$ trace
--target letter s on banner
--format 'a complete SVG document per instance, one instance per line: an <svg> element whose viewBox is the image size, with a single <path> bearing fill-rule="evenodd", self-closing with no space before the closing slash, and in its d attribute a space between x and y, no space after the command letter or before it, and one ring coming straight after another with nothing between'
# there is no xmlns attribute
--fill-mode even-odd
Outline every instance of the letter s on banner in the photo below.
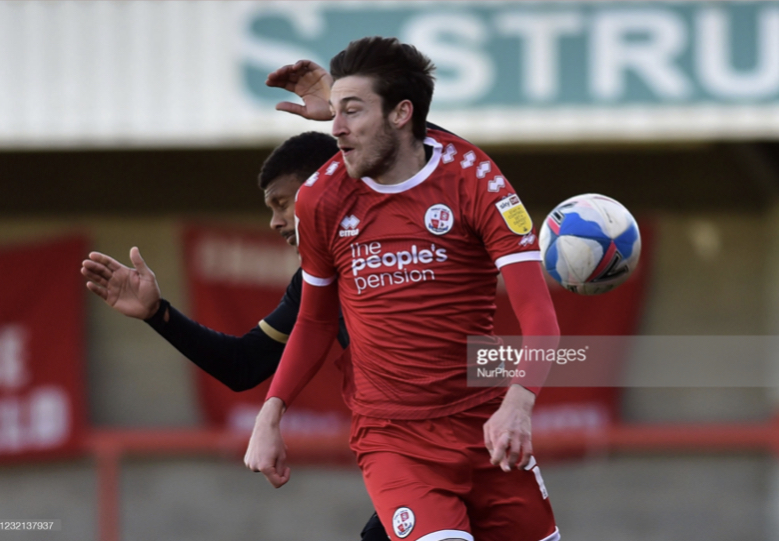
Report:
<svg viewBox="0 0 779 541"><path fill-rule="evenodd" d="M479 51L480 47L486 44L489 39L489 33L478 17L464 14L431 14L414 16L402 31L401 41L411 43L427 54L442 72L450 71L455 73L455 77L447 77L440 73L436 82L436 100L440 102L474 102L484 97L494 85L496 74L493 58L487 53ZM465 45L456 45L444 40L445 37L454 38Z"/></svg>

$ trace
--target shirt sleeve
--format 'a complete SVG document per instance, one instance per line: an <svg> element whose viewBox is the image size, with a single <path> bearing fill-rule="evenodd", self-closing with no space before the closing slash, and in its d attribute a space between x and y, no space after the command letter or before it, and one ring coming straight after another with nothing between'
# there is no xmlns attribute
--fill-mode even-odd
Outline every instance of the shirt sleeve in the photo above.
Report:
<svg viewBox="0 0 779 541"><path fill-rule="evenodd" d="M300 306L300 300L302 284L302 270L299 268L292 278L281 301L275 310L261 321L260 320L259 326L265 333L275 340L282 343L286 343L291 333L297 319Z"/></svg>
<svg viewBox="0 0 779 541"><path fill-rule="evenodd" d="M464 170L464 184L466 192L468 219L475 232L480 236L488 252L499 269L507 264L525 261L541 261L536 233L530 215L512 186L503 175L495 163L484 153L473 147L463 155L474 164Z"/></svg>
<svg viewBox="0 0 779 541"><path fill-rule="evenodd" d="M300 308L303 280L302 269L298 269L289 284L281 302L276 309L259 323L259 327L264 333L278 342L286 344L297 320ZM338 341L342 348L348 347L350 341L343 315L339 310L339 324Z"/></svg>
<svg viewBox="0 0 779 541"><path fill-rule="evenodd" d="M145 321L187 358L199 367L234 391L243 391L253 388L271 376L276 370L284 349L284 344L275 340L256 326L247 333L240 337L224 334L199 324L182 314L163 299L158 316ZM165 322L163 315L167 309L170 321Z"/></svg>
<svg viewBox="0 0 779 541"><path fill-rule="evenodd" d="M304 281L314 286L322 287L327 286L334 282L336 278L336 269L329 250L326 236L328 228L321 210L319 192L311 189L305 183L297 194L295 223L297 241L301 260L302 276Z"/></svg>
<svg viewBox="0 0 779 541"><path fill-rule="evenodd" d="M321 287L305 282L303 285L301 307L298 319L266 398L279 397L287 407L314 376L326 359L328 352L338 332L338 295L337 282Z"/></svg>
<svg viewBox="0 0 779 541"><path fill-rule="evenodd" d="M531 349L553 350L558 347L560 332L553 303L539 264L527 263L508 265L501 272L504 278L507 292L514 312L520 324L523 336L523 345ZM524 376L514 382L522 385L535 394L538 394L545 381L551 366L548 362L525 363Z"/></svg>

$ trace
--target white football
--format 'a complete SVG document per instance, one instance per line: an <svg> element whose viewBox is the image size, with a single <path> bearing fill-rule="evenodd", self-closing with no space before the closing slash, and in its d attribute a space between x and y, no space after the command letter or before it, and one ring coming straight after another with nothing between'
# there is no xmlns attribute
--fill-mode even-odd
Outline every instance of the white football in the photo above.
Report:
<svg viewBox="0 0 779 541"><path fill-rule="evenodd" d="M587 295L601 294L613 289L627 280L637 265L641 249L641 240L638 226L634 218L626 208L614 199L598 194L583 194L568 199L560 204L547 216L540 230L539 241L544 269L553 279L572 292Z"/></svg>

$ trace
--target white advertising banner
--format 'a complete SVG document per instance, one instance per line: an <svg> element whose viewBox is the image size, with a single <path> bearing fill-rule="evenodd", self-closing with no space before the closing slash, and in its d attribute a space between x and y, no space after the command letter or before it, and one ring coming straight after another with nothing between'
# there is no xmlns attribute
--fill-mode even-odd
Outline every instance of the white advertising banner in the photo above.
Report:
<svg viewBox="0 0 779 541"><path fill-rule="evenodd" d="M285 92L263 86L268 71L306 57L324 65L351 40L368 35L394 36L418 46L438 65L436 94L430 119L480 143L538 141L713 139L779 138L779 2L671 2L379 1L308 2L130 1L29 1L0 1L0 148L63 146L206 146L268 144L312 127L312 123L273 110L274 103L287 98ZM326 132L328 124L315 125Z"/></svg>

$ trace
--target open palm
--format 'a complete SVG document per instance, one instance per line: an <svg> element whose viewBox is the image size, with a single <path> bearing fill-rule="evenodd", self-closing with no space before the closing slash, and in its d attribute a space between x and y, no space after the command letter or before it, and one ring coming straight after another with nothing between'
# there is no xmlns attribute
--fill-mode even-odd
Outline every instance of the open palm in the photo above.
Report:
<svg viewBox="0 0 779 541"><path fill-rule="evenodd" d="M160 295L159 287L155 276L145 263L137 247L133 247L130 251L130 258L135 268L127 267L109 256L98 252L91 252L88 259L83 261L81 272L88 280L87 288L100 297L110 306L119 312L127 316L142 319L147 319L153 315L159 307Z"/></svg>
<svg viewBox="0 0 779 541"><path fill-rule="evenodd" d="M324 121L333 119L329 102L332 83L332 78L329 72L311 60L301 60L294 64L284 66L269 74L266 82L267 86L280 88L296 94L303 100L304 105L287 102L281 102L276 105L277 110L299 115L307 119Z"/></svg>

